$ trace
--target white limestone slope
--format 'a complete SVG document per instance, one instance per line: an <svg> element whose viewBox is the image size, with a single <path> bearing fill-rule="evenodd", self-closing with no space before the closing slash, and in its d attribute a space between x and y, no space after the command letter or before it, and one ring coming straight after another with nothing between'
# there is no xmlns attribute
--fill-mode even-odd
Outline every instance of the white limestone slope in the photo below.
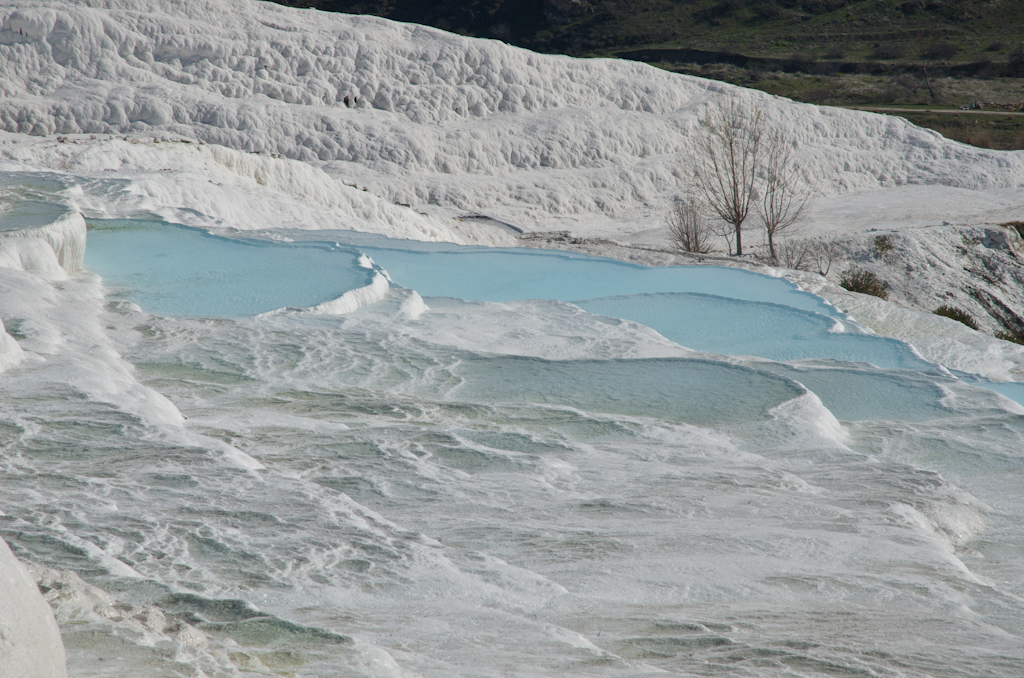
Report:
<svg viewBox="0 0 1024 678"><path fill-rule="evenodd" d="M60 277L65 273L73 273L81 269L85 253L87 226L82 216L77 210L68 209L64 214L43 224L9 230L3 230L4 222L0 219L0 266L29 271L51 277Z"/></svg>
<svg viewBox="0 0 1024 678"><path fill-rule="evenodd" d="M359 184L392 202L442 207L442 213L483 212L532 228L580 225L594 220L655 218L678 188L679 153L703 103L720 90L757 101L772 124L785 127L796 144L807 180L825 195L917 184L983 190L1024 188L1024 154L972 149L892 117L802 105L739 88L668 73L639 63L538 55L493 41L463 38L428 28L378 19L291 9L247 0L66 2L54 0L3 0L0 11L0 128L24 134L178 134L242 150L272 153L324 165L331 174Z"/></svg>
<svg viewBox="0 0 1024 678"><path fill-rule="evenodd" d="M30 215L18 215L18 204L12 209L0 209L0 267L33 274L50 281L66 279L68 273L79 271L83 263L86 239L86 224L80 213L75 210L53 205L45 205L52 214ZM0 373L24 360L24 352L16 340L8 333L0 319ZM17 228L10 225L19 222L28 222ZM8 207L0 202L0 207Z"/></svg>
<svg viewBox="0 0 1024 678"><path fill-rule="evenodd" d="M221 146L194 143L177 138L173 141L134 138L38 137L0 132L0 171L26 173L45 168L48 180L67 186L57 199L70 203L91 218L121 218L139 215L156 215L168 221L203 228L226 228L244 230L285 228L362 230L399 238L497 246L515 244L510 234L494 229L467 230L454 220L442 220L393 203L327 175L323 170L300 161L238 151ZM24 180L21 175L7 182Z"/></svg>
<svg viewBox="0 0 1024 678"><path fill-rule="evenodd" d="M4 540L0 538L0 676L7 678L66 678L65 652L58 627L49 606L40 593L34 581L25 568L14 556Z"/></svg>
<svg viewBox="0 0 1024 678"><path fill-rule="evenodd" d="M9 334L3 324L2 320L0 320L0 372L20 363L23 359L24 353L15 339Z"/></svg>

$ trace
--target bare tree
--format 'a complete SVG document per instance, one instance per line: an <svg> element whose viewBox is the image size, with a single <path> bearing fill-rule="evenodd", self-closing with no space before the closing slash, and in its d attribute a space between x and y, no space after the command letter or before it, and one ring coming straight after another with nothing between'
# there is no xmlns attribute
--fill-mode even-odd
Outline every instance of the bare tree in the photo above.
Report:
<svg viewBox="0 0 1024 678"><path fill-rule="evenodd" d="M779 244L778 254L771 253L771 260L774 265L786 268L798 270L804 269L805 265L809 263L811 259L812 244L805 240L784 240Z"/></svg>
<svg viewBox="0 0 1024 678"><path fill-rule="evenodd" d="M710 239L713 232L710 225L692 198L688 200L676 200L671 207L667 217L670 240L677 249L686 252L702 254L709 253L712 249Z"/></svg>
<svg viewBox="0 0 1024 678"><path fill-rule="evenodd" d="M937 104L941 102L942 92L938 90L937 84L934 81L934 76L937 75L939 54L933 49L931 45L919 39L914 46L914 50L921 60L919 66L923 76L925 85L928 91L933 104Z"/></svg>
<svg viewBox="0 0 1024 678"><path fill-rule="evenodd" d="M810 250L810 257L812 262L817 269L817 272L823 276L827 276L834 260L838 259L841 253L837 237L829 239L822 239L816 240Z"/></svg>
<svg viewBox="0 0 1024 678"><path fill-rule="evenodd" d="M690 145L691 177L691 189L711 213L730 226L736 241L736 255L742 255L742 231L744 223L753 208L757 194L758 173L765 131L765 122L759 109L733 97L722 97L710 103Z"/></svg>
<svg viewBox="0 0 1024 678"><path fill-rule="evenodd" d="M790 234L801 219L811 197L810 191L802 186L794 161L792 144L787 143L781 131L775 130L764 135L761 158L763 165L760 189L756 209L766 233L770 254L773 260L777 259L774 240L777 235Z"/></svg>
<svg viewBox="0 0 1024 678"><path fill-rule="evenodd" d="M815 271L823 276L827 276L832 264L842 256L842 250L836 237L831 238L805 239L782 239L778 244L776 254L767 256L754 255L761 261L767 264L800 270Z"/></svg>
<svg viewBox="0 0 1024 678"><path fill-rule="evenodd" d="M725 240L727 247L727 252L732 253L732 244L735 233L734 229L732 225L720 220L714 220L711 225L713 234Z"/></svg>

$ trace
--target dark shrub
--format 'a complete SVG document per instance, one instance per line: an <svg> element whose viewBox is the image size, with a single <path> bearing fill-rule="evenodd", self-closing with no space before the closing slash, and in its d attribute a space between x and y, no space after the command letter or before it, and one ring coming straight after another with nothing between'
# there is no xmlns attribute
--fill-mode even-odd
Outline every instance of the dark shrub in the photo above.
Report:
<svg viewBox="0 0 1024 678"><path fill-rule="evenodd" d="M886 103L895 103L901 100L905 96L906 92L894 86L888 86L881 94L881 100Z"/></svg>
<svg viewBox="0 0 1024 678"><path fill-rule="evenodd" d="M880 43L875 45L872 56L877 59L897 59L903 56L904 52L903 44L892 42L887 43Z"/></svg>
<svg viewBox="0 0 1024 678"><path fill-rule="evenodd" d="M894 9L906 15L913 15L924 9L924 4L923 0L909 0L896 6Z"/></svg>
<svg viewBox="0 0 1024 678"><path fill-rule="evenodd" d="M846 56L847 46L841 43L839 44L831 45L824 56L828 59L842 59Z"/></svg>
<svg viewBox="0 0 1024 678"><path fill-rule="evenodd" d="M786 66L786 70L793 72L798 72L809 73L815 62L813 57L798 52L792 54L787 61Z"/></svg>
<svg viewBox="0 0 1024 678"><path fill-rule="evenodd" d="M720 2L705 11L706 15L710 18L716 18L728 16L743 6L742 0L721 0Z"/></svg>
<svg viewBox="0 0 1024 678"><path fill-rule="evenodd" d="M888 283L880 279L873 273L869 271L861 269L852 268L841 274L840 286L850 291L875 296L884 300L888 298Z"/></svg>
<svg viewBox="0 0 1024 678"><path fill-rule="evenodd" d="M974 77L981 79L992 79L999 76L1001 72L1001 68L990 59L986 58L979 61L979 67L975 72Z"/></svg>
<svg viewBox="0 0 1024 678"><path fill-rule="evenodd" d="M761 17L767 19L773 19L777 17L781 14L781 8L772 0L767 0L755 4L754 11Z"/></svg>
<svg viewBox="0 0 1024 678"><path fill-rule="evenodd" d="M816 89L809 92L805 97L806 102L820 104L830 99L832 93L827 89Z"/></svg>
<svg viewBox="0 0 1024 678"><path fill-rule="evenodd" d="M907 90L912 92L919 88L920 84L918 80L907 74L901 74L892 80L894 84Z"/></svg>
<svg viewBox="0 0 1024 678"><path fill-rule="evenodd" d="M1024 336L1015 332L999 330L995 332L994 337L1000 339L1023 345L1024 345Z"/></svg>
<svg viewBox="0 0 1024 678"><path fill-rule="evenodd" d="M874 240L874 245L877 252L880 256L883 256L895 249L895 245L889 235L879 235Z"/></svg>
<svg viewBox="0 0 1024 678"><path fill-rule="evenodd" d="M975 330L979 329L978 325L971 315L961 309L947 305L942 305L936 309L933 313L942 316L955 320Z"/></svg>
<svg viewBox="0 0 1024 678"><path fill-rule="evenodd" d="M812 72L817 75L824 75L829 76L834 75L839 72L839 64L828 62L821 62L813 64Z"/></svg>
<svg viewBox="0 0 1024 678"><path fill-rule="evenodd" d="M832 10L831 3L820 0L805 0L801 3L804 10L813 14L822 14Z"/></svg>
<svg viewBox="0 0 1024 678"><path fill-rule="evenodd" d="M1014 76L1024 75L1024 42L1022 44L1016 47L1010 54L1007 61L1007 70L1009 75Z"/></svg>
<svg viewBox="0 0 1024 678"><path fill-rule="evenodd" d="M932 43L922 56L929 59L942 60L947 60L953 57L960 51L957 46L947 42Z"/></svg>

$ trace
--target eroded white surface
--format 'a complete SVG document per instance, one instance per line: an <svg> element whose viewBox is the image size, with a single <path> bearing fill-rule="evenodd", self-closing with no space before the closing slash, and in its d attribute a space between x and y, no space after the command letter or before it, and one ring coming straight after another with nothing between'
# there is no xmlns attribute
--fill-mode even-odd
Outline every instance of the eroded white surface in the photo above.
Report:
<svg viewBox="0 0 1024 678"><path fill-rule="evenodd" d="M1021 409L999 395L942 377L818 363L793 366L693 353L640 325L589 314L562 302L426 303L416 292L378 283L349 315L286 313L258 319L164 319L107 296L95 274L66 272L43 240L0 261L0 316L6 353L23 359L0 378L3 529L31 551L72 647L72 674L114 676L153 674L431 676L498 674L640 676L721 671L762 676L827 673L1015 676L1022 661ZM408 238L493 245L512 243L507 227L458 217L484 213L521 227L661 245L663 209L679 190L684 139L715 90L754 100L795 139L808 182L821 192L812 212L812 234L1013 218L1024 181L1024 154L970 149L886 116L805 106L631 63L543 56L419 27L238 1L119 3L7 2L0 10L0 170L35 173L60 185L53 198L91 217L159 216L171 221L219 229L349 228ZM881 332L909 338L931 360L996 379L1020 375L1020 349L910 308L928 309L937 278L910 271L898 289L903 306L840 293L831 282L779 270ZM918 229L911 264L943 257L944 292L976 281L958 262L983 257L958 235ZM813 377L870 405L895 393L916 397L879 417L842 422L794 380ZM711 416L700 422L636 415L637 403L666 393L704 403ZM628 253L664 264L667 254Z"/></svg>
<svg viewBox="0 0 1024 678"><path fill-rule="evenodd" d="M37 588L34 580L24 566L16 559L5 541L0 538L0 672L6 678L66 678L65 653L59 630L53 614Z"/></svg>

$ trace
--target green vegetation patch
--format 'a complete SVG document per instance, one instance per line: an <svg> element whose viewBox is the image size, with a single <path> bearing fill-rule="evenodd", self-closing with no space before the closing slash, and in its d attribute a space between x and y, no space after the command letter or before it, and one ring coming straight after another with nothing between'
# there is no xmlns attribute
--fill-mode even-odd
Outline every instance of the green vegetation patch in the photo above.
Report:
<svg viewBox="0 0 1024 678"><path fill-rule="evenodd" d="M884 300L888 299L888 283L880 279L872 272L863 269L851 268L846 271L841 275L840 286L849 291L875 296Z"/></svg>
<svg viewBox="0 0 1024 678"><path fill-rule="evenodd" d="M979 326L971 315L961 309L947 305L941 305L932 313L946 317L961 323L974 330L978 330Z"/></svg>
<svg viewBox="0 0 1024 678"><path fill-rule="evenodd" d="M1024 345L1024 336L1014 332L1000 330L995 332L994 337L1003 340L1012 342L1018 344Z"/></svg>

